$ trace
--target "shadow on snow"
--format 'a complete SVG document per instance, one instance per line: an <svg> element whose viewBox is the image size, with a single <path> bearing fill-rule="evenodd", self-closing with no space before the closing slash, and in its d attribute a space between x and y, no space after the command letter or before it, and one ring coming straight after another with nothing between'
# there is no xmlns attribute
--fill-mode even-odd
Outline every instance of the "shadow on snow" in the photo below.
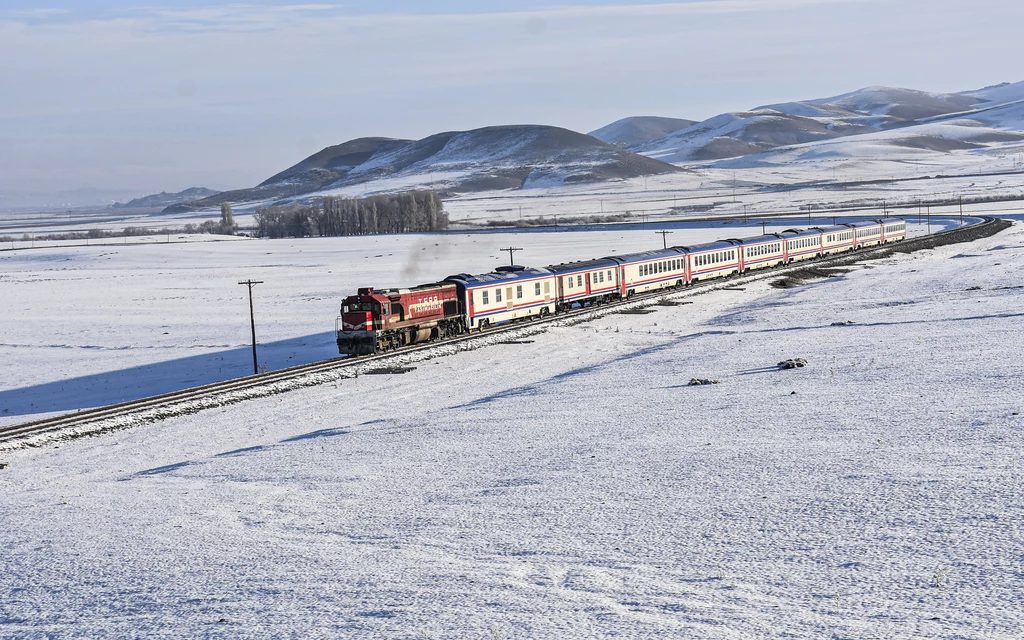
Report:
<svg viewBox="0 0 1024 640"><path fill-rule="evenodd" d="M108 405L166 393L252 374L252 347L246 346L228 350L193 356L9 390L0 391L0 417L59 412ZM333 332L326 332L258 345L259 362L270 371L338 356Z"/></svg>

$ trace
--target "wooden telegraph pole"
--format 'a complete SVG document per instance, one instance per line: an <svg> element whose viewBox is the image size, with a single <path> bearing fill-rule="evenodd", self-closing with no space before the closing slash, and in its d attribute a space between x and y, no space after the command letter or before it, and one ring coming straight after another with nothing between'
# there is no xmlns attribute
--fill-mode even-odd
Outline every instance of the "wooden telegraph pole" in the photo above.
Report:
<svg viewBox="0 0 1024 640"><path fill-rule="evenodd" d="M673 233L672 231L663 230L662 231L658 231L654 232L657 234L661 234L663 238L663 249L667 249L667 235Z"/></svg>
<svg viewBox="0 0 1024 640"><path fill-rule="evenodd" d="M522 248L518 248L510 246L511 247L501 249L501 251L507 251L510 256L510 266L514 266L514 260L513 258L514 252L523 250Z"/></svg>
<svg viewBox="0 0 1024 640"><path fill-rule="evenodd" d="M259 374L257 358L255 329L253 303L252 292L252 286L263 283L263 281L254 281L250 279L248 280L239 282L238 284L248 286L250 309L251 332L252 338L252 353L253 359L254 375Z"/></svg>

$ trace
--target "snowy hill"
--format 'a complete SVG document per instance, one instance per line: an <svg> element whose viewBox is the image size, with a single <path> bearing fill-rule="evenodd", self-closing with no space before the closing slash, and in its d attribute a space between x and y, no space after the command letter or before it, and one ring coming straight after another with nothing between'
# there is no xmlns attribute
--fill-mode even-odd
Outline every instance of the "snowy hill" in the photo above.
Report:
<svg viewBox="0 0 1024 640"><path fill-rule="evenodd" d="M757 153L782 146L877 132L952 114L962 114L993 101L1022 94L1019 85L1001 85L977 92L946 94L875 86L828 98L760 106L750 111L720 115L664 137L631 147L635 151L669 162L707 161ZM942 143L937 150L947 150Z"/></svg>
<svg viewBox="0 0 1024 640"><path fill-rule="evenodd" d="M125 203L116 203L110 206L114 208L147 208L166 207L174 204L193 201L213 196L221 192L201 187L194 187L175 193L163 192L133 199Z"/></svg>
<svg viewBox="0 0 1024 640"><path fill-rule="evenodd" d="M704 161L746 155L781 146L834 138L847 134L833 130L826 123L816 119L766 109L761 111L731 113L720 115L659 139L633 148L637 151L666 162Z"/></svg>
<svg viewBox="0 0 1024 640"><path fill-rule="evenodd" d="M984 88L977 90L963 92L961 95L972 97L991 104L1002 104L1024 100L1024 81L1014 83L1003 83Z"/></svg>
<svg viewBox="0 0 1024 640"><path fill-rule="evenodd" d="M961 94L942 94L906 89L874 86L862 89L835 97L808 101L817 104L846 109L857 114L887 116L899 120L915 120L943 114L958 112L970 108L979 102L977 98Z"/></svg>
<svg viewBox="0 0 1024 640"><path fill-rule="evenodd" d="M608 143L624 147L629 147L663 137L671 133L689 127L697 121L683 119L652 116L635 116L621 119L587 134Z"/></svg>
<svg viewBox="0 0 1024 640"><path fill-rule="evenodd" d="M382 138L362 138L327 148L270 178L254 188L227 192L187 205L180 205L168 211L211 207L224 201L245 202L318 196L341 191L353 185L366 185L366 190L393 191L427 188L451 193L495 189L514 189L611 180L681 171L678 167L625 150L592 137L562 128L542 125L510 125L487 127L468 131L439 133L417 141Z"/></svg>

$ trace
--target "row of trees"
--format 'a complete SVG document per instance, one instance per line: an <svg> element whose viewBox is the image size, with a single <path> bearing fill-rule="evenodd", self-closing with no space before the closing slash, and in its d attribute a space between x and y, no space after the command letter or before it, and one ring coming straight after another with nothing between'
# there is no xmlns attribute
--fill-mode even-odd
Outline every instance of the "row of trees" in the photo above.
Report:
<svg viewBox="0 0 1024 640"><path fill-rule="evenodd" d="M368 235L373 234L447 230L449 221L440 198L435 192L419 191L403 194L374 196L362 199L341 198L330 196L324 198L322 204L305 206L295 204L285 207L273 206L256 208L254 218L254 234L259 237L279 238L284 237Z"/></svg>

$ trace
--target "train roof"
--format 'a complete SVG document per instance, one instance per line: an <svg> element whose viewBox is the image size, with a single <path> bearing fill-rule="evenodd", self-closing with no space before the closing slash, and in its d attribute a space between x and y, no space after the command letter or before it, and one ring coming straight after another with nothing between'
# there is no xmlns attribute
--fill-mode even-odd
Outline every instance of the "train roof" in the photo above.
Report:
<svg viewBox="0 0 1024 640"><path fill-rule="evenodd" d="M865 221L849 223L845 225L849 228L861 228L868 227L877 226L881 223L877 220L868 220L870 221Z"/></svg>
<svg viewBox="0 0 1024 640"><path fill-rule="evenodd" d="M779 235L785 235L789 237L816 236L822 234L822 230L816 228L802 229L795 228L793 229L788 229L780 233Z"/></svg>
<svg viewBox="0 0 1024 640"><path fill-rule="evenodd" d="M847 231L851 228L850 225L842 224L838 225L823 227L816 227L812 228L822 233L837 233Z"/></svg>
<svg viewBox="0 0 1024 640"><path fill-rule="evenodd" d="M671 248L611 256L606 258L620 264L622 264L655 260L672 257L678 257L680 252L676 247Z"/></svg>
<svg viewBox="0 0 1024 640"><path fill-rule="evenodd" d="M614 268L618 263L609 258L595 259L565 263L561 263L556 265L549 265L547 269L557 274L566 274L609 267Z"/></svg>
<svg viewBox="0 0 1024 640"><path fill-rule="evenodd" d="M672 247L680 253L698 253L708 251L735 249L736 243L725 240L693 245Z"/></svg>
<svg viewBox="0 0 1024 640"><path fill-rule="evenodd" d="M753 245L771 242L777 242L782 239L780 235L776 234L767 234L739 239L731 239L727 241L733 246L742 245Z"/></svg>
<svg viewBox="0 0 1024 640"><path fill-rule="evenodd" d="M475 275L466 273L448 276L445 281L454 282L469 287L482 286L533 279L553 276L552 272L546 269L516 265L500 267L493 272Z"/></svg>
<svg viewBox="0 0 1024 640"><path fill-rule="evenodd" d="M876 222L883 224L890 224L906 222L904 218L898 217L884 217L886 218L877 219Z"/></svg>

